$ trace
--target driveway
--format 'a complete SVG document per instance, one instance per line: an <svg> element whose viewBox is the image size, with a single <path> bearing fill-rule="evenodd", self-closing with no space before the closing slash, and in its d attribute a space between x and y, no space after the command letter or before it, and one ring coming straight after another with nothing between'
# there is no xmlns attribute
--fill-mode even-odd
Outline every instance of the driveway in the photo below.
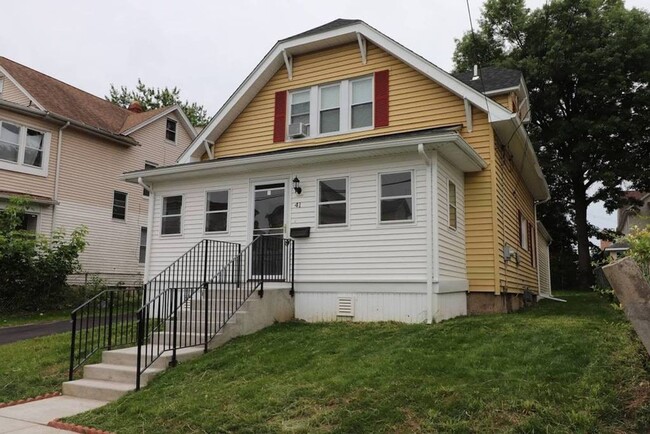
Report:
<svg viewBox="0 0 650 434"><path fill-rule="evenodd" d="M70 320L63 320L63 321L26 325L0 328L0 345L43 336L66 332L71 330Z"/></svg>

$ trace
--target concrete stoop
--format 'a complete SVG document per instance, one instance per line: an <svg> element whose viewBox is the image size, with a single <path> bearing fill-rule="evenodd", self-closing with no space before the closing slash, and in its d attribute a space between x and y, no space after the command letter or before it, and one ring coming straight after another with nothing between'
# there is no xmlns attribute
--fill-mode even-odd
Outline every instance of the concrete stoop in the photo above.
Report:
<svg viewBox="0 0 650 434"><path fill-rule="evenodd" d="M103 351L101 363L85 366L82 379L63 382L63 394L82 398L109 401L115 400L136 388L137 346L122 349ZM214 349L236 337L256 332L277 322L284 322L294 319L294 299L289 295L290 284L275 284L269 288L265 288L263 299L254 293L240 308L208 344L209 349ZM172 357L171 351L166 351L141 375L141 386L145 385L168 367ZM182 362L196 358L203 354L204 350L202 336L196 335L197 346L177 350L177 361ZM200 319L198 323L190 323L191 332L204 324ZM177 327L179 338L183 333L183 321L178 321ZM160 335L155 340L171 339L171 334ZM197 305L191 304L187 308L194 309Z"/></svg>

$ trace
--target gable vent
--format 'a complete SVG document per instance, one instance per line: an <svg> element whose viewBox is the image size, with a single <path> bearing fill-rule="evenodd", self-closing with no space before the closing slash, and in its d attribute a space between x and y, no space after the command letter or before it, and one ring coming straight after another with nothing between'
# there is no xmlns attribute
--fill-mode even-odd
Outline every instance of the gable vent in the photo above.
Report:
<svg viewBox="0 0 650 434"><path fill-rule="evenodd" d="M337 310L337 316L348 317L354 317L354 301L352 297L338 297Z"/></svg>

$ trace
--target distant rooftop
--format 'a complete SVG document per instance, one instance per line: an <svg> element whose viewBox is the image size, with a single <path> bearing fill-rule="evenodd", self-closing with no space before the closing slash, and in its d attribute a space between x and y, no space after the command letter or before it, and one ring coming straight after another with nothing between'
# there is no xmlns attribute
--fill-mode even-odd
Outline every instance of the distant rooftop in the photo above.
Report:
<svg viewBox="0 0 650 434"><path fill-rule="evenodd" d="M285 38L280 41L286 41L322 33L340 28L345 27L362 22L362 20L354 19L343 19L339 18L323 25L314 28L292 36Z"/></svg>

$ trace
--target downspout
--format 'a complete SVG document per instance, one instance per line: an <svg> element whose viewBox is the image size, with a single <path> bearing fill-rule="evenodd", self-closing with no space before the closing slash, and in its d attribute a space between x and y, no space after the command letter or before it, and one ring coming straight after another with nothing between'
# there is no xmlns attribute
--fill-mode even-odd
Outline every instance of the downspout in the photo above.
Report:
<svg viewBox="0 0 650 434"><path fill-rule="evenodd" d="M434 257L433 222L432 218L433 214L432 204L433 200L433 185L432 180L433 160L426 154L423 144L418 144L418 153L423 160L426 166L426 194L427 212L426 225L427 265L426 269L427 301L427 323L431 324L433 321L434 302L433 297L434 261L438 259Z"/></svg>
<svg viewBox="0 0 650 434"><path fill-rule="evenodd" d="M151 249L153 234L153 226L155 202L155 193L151 185L147 185L140 176L137 181L140 186L141 186L149 192L148 216L147 229L146 251L145 258L145 264L143 278L143 282L145 283L149 281L150 265Z"/></svg>
<svg viewBox="0 0 650 434"><path fill-rule="evenodd" d="M59 128L58 133L57 152L55 173L54 188L52 210L51 229L50 233L52 234L54 232L56 225L56 208L58 201L59 180L60 176L60 167L62 148L62 142L63 130L70 126L70 121L67 121L64 125Z"/></svg>

